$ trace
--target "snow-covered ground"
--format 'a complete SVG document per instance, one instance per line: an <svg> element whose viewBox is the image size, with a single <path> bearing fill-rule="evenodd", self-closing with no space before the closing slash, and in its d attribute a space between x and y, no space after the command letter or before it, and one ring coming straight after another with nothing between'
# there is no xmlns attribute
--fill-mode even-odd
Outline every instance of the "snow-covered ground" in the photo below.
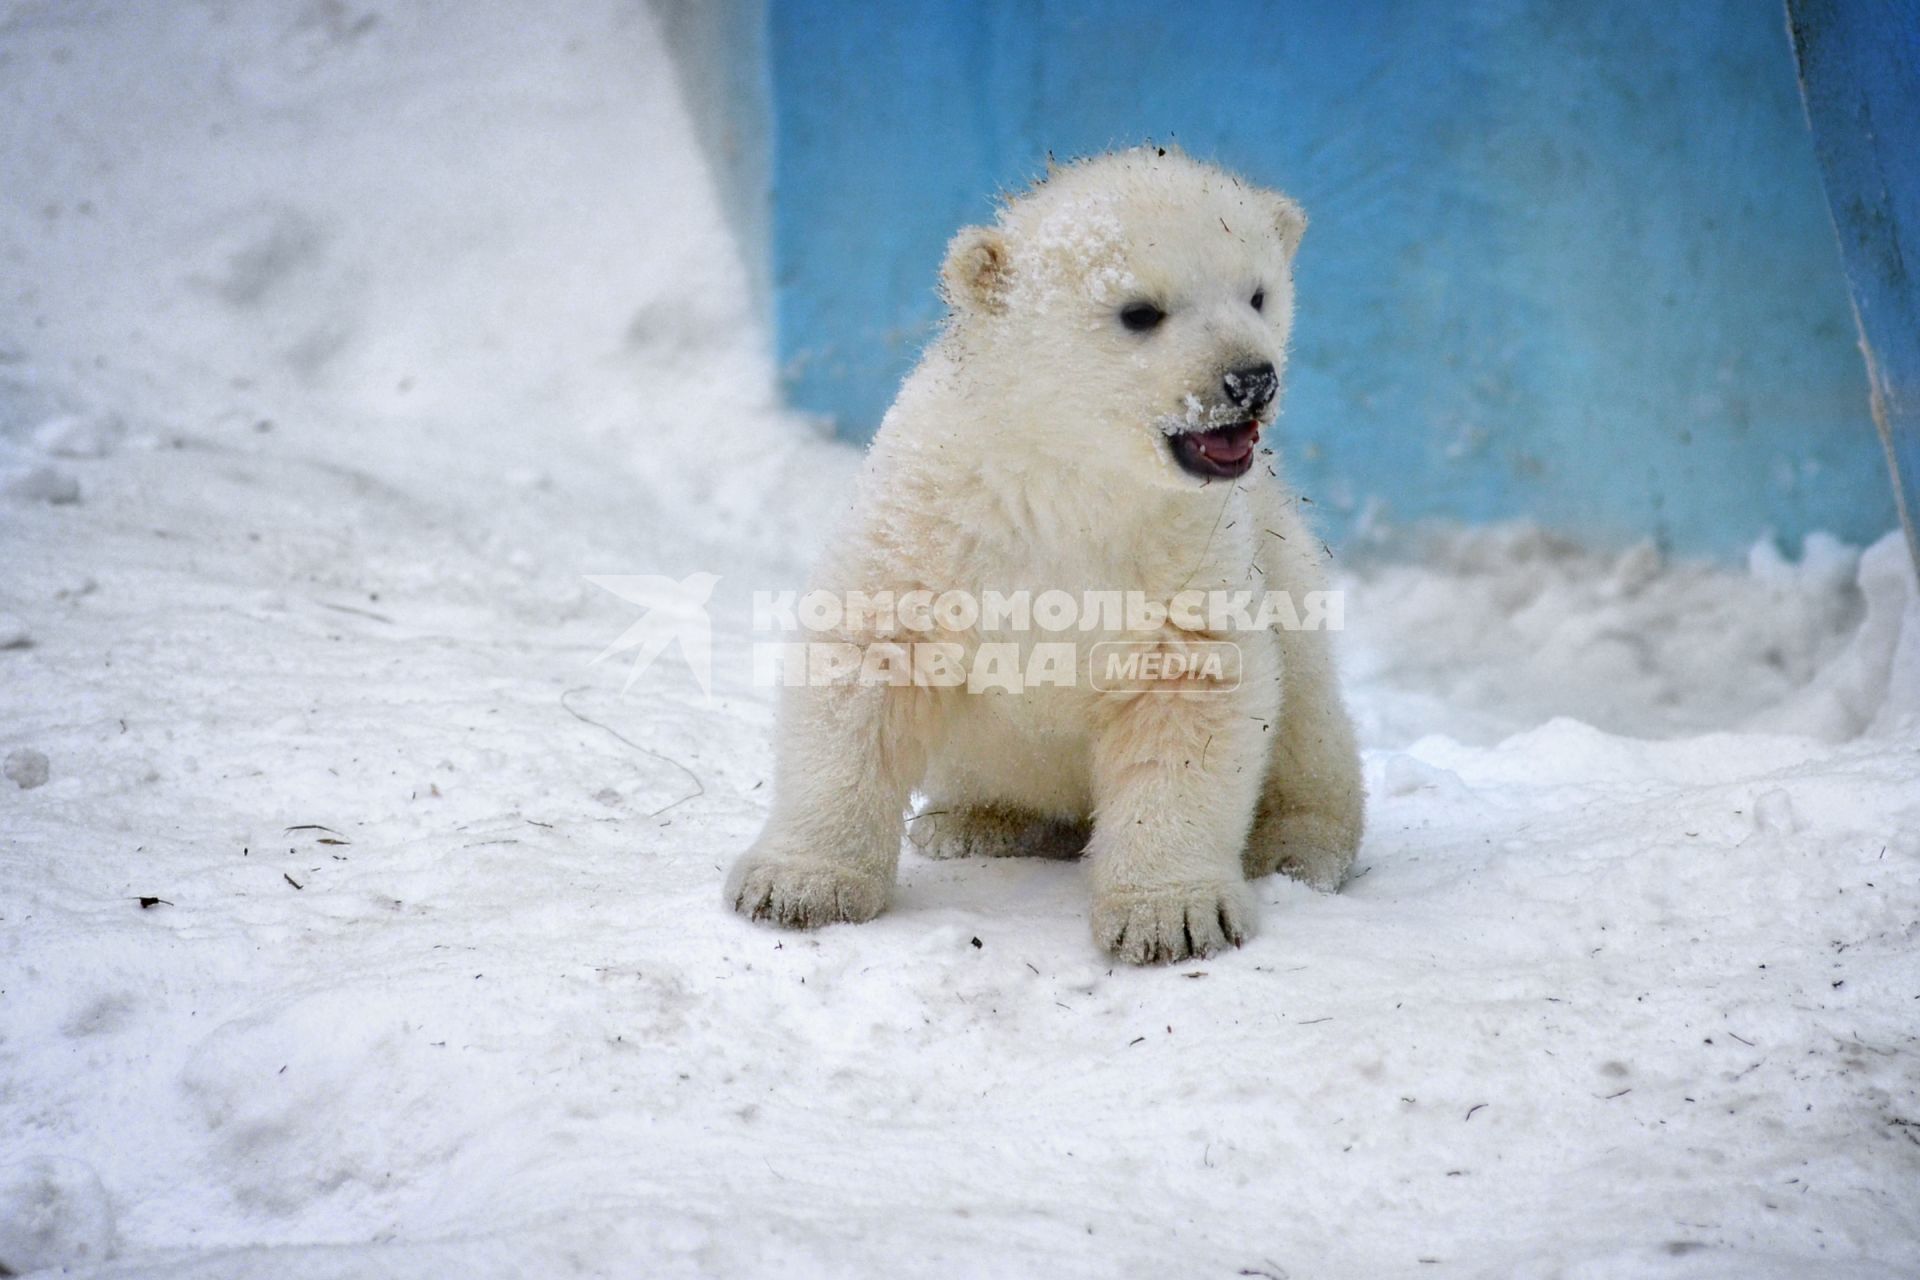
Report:
<svg viewBox="0 0 1920 1280"><path fill-rule="evenodd" d="M1374 798L1360 878L1335 899L1266 881L1264 933L1240 952L1176 969L1113 969L1093 951L1074 865L905 861L895 908L870 926L780 935L721 910L719 878L764 811L771 701L749 678L748 593L793 585L858 459L776 410L753 302L650 10L609 0L540 7L345 0L149 5L0 2L0 960L0 1266L87 1276L1242 1275L1883 1276L1920 1272L1920 606L1898 541L1716 568L1570 547L1531 530L1466 531L1349 579L1347 663ZM670 661L623 694L620 663L588 664L635 614L584 574L717 572L713 703Z"/></svg>

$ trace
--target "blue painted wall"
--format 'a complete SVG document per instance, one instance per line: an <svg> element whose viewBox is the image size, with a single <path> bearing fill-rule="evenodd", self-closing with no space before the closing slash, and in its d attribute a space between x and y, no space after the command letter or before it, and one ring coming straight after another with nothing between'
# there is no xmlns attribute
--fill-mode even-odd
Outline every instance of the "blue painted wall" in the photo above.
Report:
<svg viewBox="0 0 1920 1280"><path fill-rule="evenodd" d="M1872 393L1874 415L1886 452L1911 557L1920 569L1920 0L1788 0L1804 99L1849 281Z"/></svg>
<svg viewBox="0 0 1920 1280"><path fill-rule="evenodd" d="M1296 349L1280 444L1339 537L1374 509L1391 520L1529 518L1615 542L1651 535L1679 550L1736 553L1770 530L1790 541L1816 527L1867 541L1895 524L1893 505L1779 0L1410 1L1104 0L771 0L768 28L774 99L774 265L778 339L791 401L836 418L849 436L868 435L941 314L934 286L945 241L957 226L991 218L993 193L1022 186L1046 159L1167 138L1299 197L1313 219L1300 262Z"/></svg>

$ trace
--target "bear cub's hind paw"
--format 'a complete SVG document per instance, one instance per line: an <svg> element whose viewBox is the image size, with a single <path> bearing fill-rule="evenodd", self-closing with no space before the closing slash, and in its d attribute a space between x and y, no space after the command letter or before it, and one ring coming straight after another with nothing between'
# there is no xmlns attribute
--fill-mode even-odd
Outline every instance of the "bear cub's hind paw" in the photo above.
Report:
<svg viewBox="0 0 1920 1280"><path fill-rule="evenodd" d="M1065 860L1080 857L1090 834L1087 825L1002 806L966 805L933 803L909 822L909 841L922 855L935 859L975 857L1032 857Z"/></svg>

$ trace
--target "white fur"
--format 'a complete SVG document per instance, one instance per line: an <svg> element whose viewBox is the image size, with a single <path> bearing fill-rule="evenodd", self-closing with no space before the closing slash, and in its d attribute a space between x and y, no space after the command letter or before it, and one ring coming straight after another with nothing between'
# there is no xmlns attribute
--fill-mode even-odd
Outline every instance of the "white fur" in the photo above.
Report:
<svg viewBox="0 0 1920 1280"><path fill-rule="evenodd" d="M1242 479L1201 481L1174 465L1166 433L1220 419L1223 372L1265 359L1283 370L1292 312L1291 263L1306 221L1293 202L1176 153L1141 148L1069 166L1005 206L994 227L962 230L942 271L952 319L903 386L876 439L849 517L817 572L814 587L830 591L1137 590L1164 602L1183 589L1319 590L1324 551L1268 457ZM763 833L729 877L728 901L746 914L800 927L869 919L884 908L895 874L910 793L926 798L911 838L933 854L1071 853L1087 830L1096 941L1131 962L1179 960L1241 942L1256 924L1248 880L1279 869L1331 890L1350 867L1362 832L1364 797L1356 748L1323 630L1235 633L1243 669L1233 692L1100 694L1085 684L1007 695L953 689L842 684L789 690L781 711L773 808ZM1075 640L1084 666L1093 643L1122 638L1173 645L1206 638L1168 625L1148 634L984 635L978 630L935 637L972 647L989 640ZM1169 316L1152 334L1127 331L1117 311L1140 297L1157 301ZM893 638L869 627L839 636L861 646ZM1264 287L1264 311L1248 301Z"/></svg>

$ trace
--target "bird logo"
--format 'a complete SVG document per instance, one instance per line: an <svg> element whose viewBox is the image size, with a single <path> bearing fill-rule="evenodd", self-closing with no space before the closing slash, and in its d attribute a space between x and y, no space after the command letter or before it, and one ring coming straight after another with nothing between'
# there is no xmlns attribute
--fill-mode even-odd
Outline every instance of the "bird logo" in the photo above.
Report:
<svg viewBox="0 0 1920 1280"><path fill-rule="evenodd" d="M706 608L720 576L698 571L678 580L660 575L585 575L588 581L647 611L588 664L594 665L631 650L633 657L622 692L628 692L642 673L675 642L707 701L711 704L711 621Z"/></svg>

